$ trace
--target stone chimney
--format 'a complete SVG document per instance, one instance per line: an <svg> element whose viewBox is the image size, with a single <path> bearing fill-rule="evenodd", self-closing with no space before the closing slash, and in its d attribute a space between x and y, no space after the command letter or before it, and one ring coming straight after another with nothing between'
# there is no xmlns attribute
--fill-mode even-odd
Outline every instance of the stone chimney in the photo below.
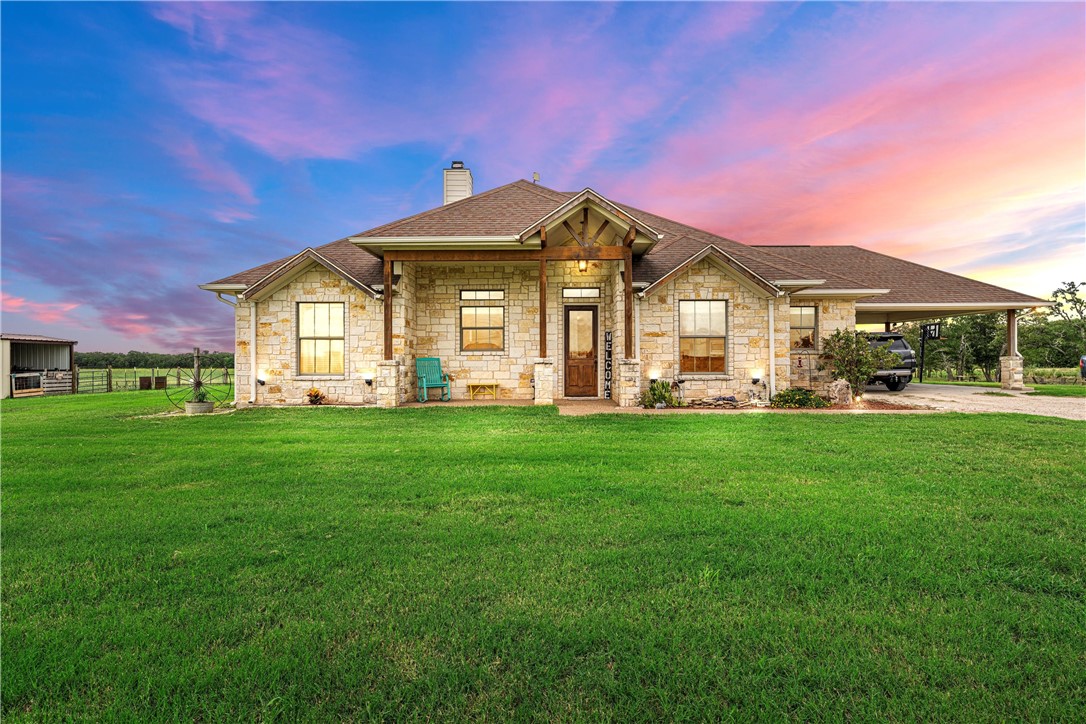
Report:
<svg viewBox="0 0 1086 724"><path fill-rule="evenodd" d="M470 169L466 168L462 161L453 161L450 168L444 170L444 204L447 205L473 195L473 179Z"/></svg>

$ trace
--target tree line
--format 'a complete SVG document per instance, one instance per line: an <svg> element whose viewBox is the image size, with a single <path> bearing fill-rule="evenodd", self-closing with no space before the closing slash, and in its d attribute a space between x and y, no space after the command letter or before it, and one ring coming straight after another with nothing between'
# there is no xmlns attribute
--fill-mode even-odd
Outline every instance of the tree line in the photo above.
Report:
<svg viewBox="0 0 1086 724"><path fill-rule="evenodd" d="M1086 354L1086 283L1066 282L1052 294L1053 307L1034 311L1021 317L1018 326L1018 349L1027 368L1077 368L1080 355ZM979 370L987 381L994 381L999 365L999 358L1006 355L1006 313L965 316L933 321L941 321L940 339L927 341L924 357L925 370L943 370L949 376L968 376ZM919 363L921 322L903 324L901 330L916 353Z"/></svg>
<svg viewBox="0 0 1086 724"><path fill-rule="evenodd" d="M74 354L76 366L86 369L103 369L107 367L148 369L153 368L165 369L177 367L193 368L193 352L172 354L132 351L125 353L101 352L78 352ZM202 367L227 368L234 368L234 352L218 352L202 351L201 360Z"/></svg>

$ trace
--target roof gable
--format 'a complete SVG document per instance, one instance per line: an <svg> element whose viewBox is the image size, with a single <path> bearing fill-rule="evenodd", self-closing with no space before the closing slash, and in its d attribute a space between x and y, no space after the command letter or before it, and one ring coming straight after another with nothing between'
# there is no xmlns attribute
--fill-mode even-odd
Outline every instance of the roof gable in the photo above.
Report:
<svg viewBox="0 0 1086 724"><path fill-rule="evenodd" d="M358 279L347 269L332 259L311 248L307 248L247 288L243 294L246 299L257 301L269 295L314 265L320 265L344 279L354 286L372 297L377 297L376 291Z"/></svg>

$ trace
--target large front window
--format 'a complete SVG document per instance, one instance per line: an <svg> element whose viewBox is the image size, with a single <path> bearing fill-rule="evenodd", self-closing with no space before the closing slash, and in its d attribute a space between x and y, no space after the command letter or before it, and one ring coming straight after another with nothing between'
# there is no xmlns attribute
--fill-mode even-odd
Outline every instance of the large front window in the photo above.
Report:
<svg viewBox="0 0 1086 724"><path fill-rule="evenodd" d="M725 301L704 301L680 300L679 305L679 333L680 373L724 373L726 369L726 336L727 326L726 315L727 305Z"/></svg>
<svg viewBox="0 0 1086 724"><path fill-rule="evenodd" d="M302 302L297 305L298 317L299 375L342 375L344 371L344 303L318 303Z"/></svg>

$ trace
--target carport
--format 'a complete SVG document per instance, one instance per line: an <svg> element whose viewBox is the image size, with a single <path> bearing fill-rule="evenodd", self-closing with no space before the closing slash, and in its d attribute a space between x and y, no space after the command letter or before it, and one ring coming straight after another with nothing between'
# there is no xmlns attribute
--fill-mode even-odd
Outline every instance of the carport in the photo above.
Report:
<svg viewBox="0 0 1086 724"><path fill-rule="evenodd" d="M2 333L0 337L0 378L2 382L0 397L23 397L47 395L70 394L76 392L76 382L74 360L74 348L76 341L30 334Z"/></svg>
<svg viewBox="0 0 1086 724"><path fill-rule="evenodd" d="M1052 306L1052 302L853 246L772 246L774 253L823 268L832 269L857 283L857 289L888 289L888 293L856 299L856 324L882 324L888 332L893 324L959 316L1005 312L1007 316L1006 339L1007 354L1000 358L1000 378L1004 389L1019 390L1024 388L1024 372L1022 356L1018 352L1017 324L1020 311Z"/></svg>

